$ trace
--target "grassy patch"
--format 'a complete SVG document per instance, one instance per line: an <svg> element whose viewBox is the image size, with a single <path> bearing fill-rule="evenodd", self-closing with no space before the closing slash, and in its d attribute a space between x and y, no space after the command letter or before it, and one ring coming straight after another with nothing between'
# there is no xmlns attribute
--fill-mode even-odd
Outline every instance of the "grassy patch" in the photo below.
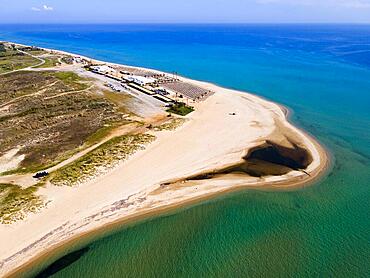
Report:
<svg viewBox="0 0 370 278"><path fill-rule="evenodd" d="M59 63L58 57L48 57L46 58L41 58L46 61L45 62L45 63L41 65L36 67L37 68L49 68L57 66L60 62Z"/></svg>
<svg viewBox="0 0 370 278"><path fill-rule="evenodd" d="M113 167L121 161L125 160L131 155L139 150L144 149L144 146L154 140L154 136L146 134L138 134L134 135L126 135L113 138L74 162L58 170L51 175L51 183L55 185L62 186L64 185L71 186L81 183L90 179L95 175L106 172L108 169Z"/></svg>
<svg viewBox="0 0 370 278"><path fill-rule="evenodd" d="M127 101L131 98L129 95L121 93L116 92L104 91L103 93L105 97L106 98L110 100L112 102L118 105L121 105L127 103Z"/></svg>
<svg viewBox="0 0 370 278"><path fill-rule="evenodd" d="M113 126L129 123L120 109L114 102L107 98L90 92L67 93L73 91L86 88L92 82L81 78L77 74L70 72L55 72L45 71L41 72L23 71L0 76L0 103L10 103L7 110L0 111L0 155L17 146L23 146L19 154L24 154L25 158L13 173L35 172L49 167L91 144L96 143L106 135Z"/></svg>
<svg viewBox="0 0 370 278"><path fill-rule="evenodd" d="M0 176L4 176L16 174L20 174L35 173L52 167L60 163L78 153L86 149L91 146L100 142L105 138L116 128L123 125L130 123L130 122L121 121L119 122L113 122L104 126L98 130L90 136L79 146L74 147L69 150L65 150L59 146L54 144L50 146L46 145L26 150L29 154L26 158L21 164L23 166L16 169L7 171L0 174ZM42 161L39 160L42 158L46 159ZM56 155L57 155L54 159L50 159Z"/></svg>
<svg viewBox="0 0 370 278"><path fill-rule="evenodd" d="M88 88L89 86L89 80L87 79L81 78L80 76L73 72L55 72L53 73L52 73L54 77L61 81L67 86L68 86L73 90L83 90Z"/></svg>
<svg viewBox="0 0 370 278"><path fill-rule="evenodd" d="M47 54L48 54L50 53L46 51L41 49L34 49L32 50L28 50L24 51L34 56L39 56Z"/></svg>
<svg viewBox="0 0 370 278"><path fill-rule="evenodd" d="M32 150L28 150L29 155L25 158L28 158L20 165L24 166L16 169L7 171L0 173L0 176L4 176L18 174L36 173L41 171L52 167L61 163L65 160L82 151L100 142L112 132L116 128L129 122L122 121L120 122L113 122L104 126L98 130L90 136L79 146L74 147L69 150L60 149L58 145L55 145L58 149L53 148L53 146L48 147L46 144L41 147L33 148ZM42 158L46 159L42 162L40 162L41 157ZM56 155L57 155L54 159L50 159Z"/></svg>
<svg viewBox="0 0 370 278"><path fill-rule="evenodd" d="M166 130L171 131L175 130L183 124L185 123L186 119L178 118L173 118L173 119L158 126L154 127L154 130L157 131L161 131Z"/></svg>
<svg viewBox="0 0 370 278"><path fill-rule="evenodd" d="M73 72L56 72L52 74L55 76L53 77L55 77L63 82L64 84L73 88L73 90L83 90L88 88L89 86L88 82L90 81L87 79L81 78L80 76Z"/></svg>
<svg viewBox="0 0 370 278"><path fill-rule="evenodd" d="M123 124L122 122L116 122L118 123L114 123L108 124L104 126L98 130L93 134L86 139L85 144L87 146L91 146L100 142L110 134L114 129Z"/></svg>
<svg viewBox="0 0 370 278"><path fill-rule="evenodd" d="M118 108L119 112L124 113L129 113L129 109L127 109L128 104L130 100L132 97L126 94L116 92L104 91L103 93L105 98L109 100L111 102L115 104Z"/></svg>
<svg viewBox="0 0 370 278"><path fill-rule="evenodd" d="M0 184L0 224L10 224L19 220L24 219L27 214L38 210L44 205L42 199L36 195L37 187L23 188L17 185L7 184Z"/></svg>
<svg viewBox="0 0 370 278"><path fill-rule="evenodd" d="M0 55L0 73L4 73L29 67L30 66L37 65L40 61L28 55L24 54L14 51L10 50L12 51L1 52Z"/></svg>
<svg viewBox="0 0 370 278"><path fill-rule="evenodd" d="M76 73L72 72L57 72L54 74L56 78L65 82L69 83L81 81L81 77L79 77Z"/></svg>
<svg viewBox="0 0 370 278"><path fill-rule="evenodd" d="M178 102L173 105L173 106L168 109L167 108L167 112L177 114L183 116L184 116L194 111L194 108L190 106L188 106L184 103L180 102Z"/></svg>

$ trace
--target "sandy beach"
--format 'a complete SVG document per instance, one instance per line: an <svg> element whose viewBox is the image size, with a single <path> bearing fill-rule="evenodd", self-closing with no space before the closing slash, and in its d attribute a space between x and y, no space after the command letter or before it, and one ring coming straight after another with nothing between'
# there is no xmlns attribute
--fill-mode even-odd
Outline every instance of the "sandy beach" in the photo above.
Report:
<svg viewBox="0 0 370 278"><path fill-rule="evenodd" d="M77 187L63 187L47 186L39 191L48 201L47 207L29 216L24 220L8 225L0 225L0 276L12 275L20 268L53 249L87 233L119 221L125 221L195 202L227 192L244 188L257 188L273 190L290 190L311 184L323 175L329 164L327 151L313 138L288 122L286 110L277 104L254 95L224 88L208 83L179 77L184 81L214 92L215 93L203 101L194 103L195 111L187 116L185 124L173 131L151 131L157 139L144 149L136 153L107 174L96 178ZM219 170L242 161L249 151L267 141L277 142L288 147L292 143L288 140L292 140L307 150L312 159L305 171L294 170L278 176L255 177L233 173L218 175L211 179L190 181L187 177ZM53 50L53 51L73 56L74 54Z"/></svg>

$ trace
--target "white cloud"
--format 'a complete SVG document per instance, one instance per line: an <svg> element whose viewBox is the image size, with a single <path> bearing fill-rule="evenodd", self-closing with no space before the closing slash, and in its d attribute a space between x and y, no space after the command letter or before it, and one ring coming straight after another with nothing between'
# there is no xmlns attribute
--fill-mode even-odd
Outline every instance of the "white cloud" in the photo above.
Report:
<svg viewBox="0 0 370 278"><path fill-rule="evenodd" d="M43 5L43 9L46 11L52 11L55 9L53 7L45 5Z"/></svg>
<svg viewBox="0 0 370 278"><path fill-rule="evenodd" d="M370 0L256 0L257 3L266 5L271 4L281 4L299 6L312 6L333 7L337 7L358 8L370 8Z"/></svg>
<svg viewBox="0 0 370 278"><path fill-rule="evenodd" d="M45 4L40 8L38 7L32 7L31 10L36 12L47 11L53 11L54 9L54 8Z"/></svg>

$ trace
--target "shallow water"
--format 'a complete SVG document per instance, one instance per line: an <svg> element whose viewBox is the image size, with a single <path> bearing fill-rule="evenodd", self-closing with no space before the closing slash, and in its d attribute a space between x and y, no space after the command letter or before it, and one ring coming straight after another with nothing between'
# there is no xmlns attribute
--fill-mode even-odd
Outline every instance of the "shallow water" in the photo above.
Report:
<svg viewBox="0 0 370 278"><path fill-rule="evenodd" d="M0 39L70 51L108 61L155 68L170 72L175 71L192 78L210 81L224 86L252 92L288 106L293 110L292 121L318 138L333 153L334 163L331 173L323 180L311 187L293 192L270 192L247 190L218 198L168 215L156 217L121 229L105 238L94 241L74 260L61 263L52 277L169 277L180 276L245 277L276 276L313 277L370 277L370 271L370 132L370 25L354 25L297 25L139 25L39 26L0 26Z"/></svg>

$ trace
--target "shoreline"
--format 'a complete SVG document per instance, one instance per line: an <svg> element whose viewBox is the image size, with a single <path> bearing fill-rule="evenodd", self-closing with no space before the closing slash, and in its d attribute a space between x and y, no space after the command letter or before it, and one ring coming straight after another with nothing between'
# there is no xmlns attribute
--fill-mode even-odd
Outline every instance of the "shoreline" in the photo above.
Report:
<svg viewBox="0 0 370 278"><path fill-rule="evenodd" d="M239 186L223 191L215 193L211 193L202 197L191 199L171 205L169 205L150 210L137 213L126 218L118 219L112 222L83 233L74 236L69 239L62 241L56 245L50 247L50 250L45 250L30 261L29 261L10 272L5 276L10 278L23 277L23 272L28 272L45 259L46 262L50 255L60 258L57 254L61 254L63 249L70 249L62 257L76 248L73 247L78 246L77 250L95 241L118 232L118 231L136 223L145 222L154 217L159 217L176 214L176 211L190 209L194 206L202 205L205 202L215 200L220 197L234 194L248 190L281 191L293 191L300 188L304 188L307 186L311 186L326 176L325 170L308 182L301 182L297 181L295 187L276 187L274 188L269 186L256 188L254 187ZM81 240L81 238L85 238L85 242L75 243ZM325 168L326 169L330 168L330 163L328 163Z"/></svg>
<svg viewBox="0 0 370 278"><path fill-rule="evenodd" d="M126 218L118 219L102 226L86 232L83 232L70 238L60 242L56 245L52 246L35 257L31 260L11 271L4 277L19 277L24 272L28 272L32 270L33 266L44 259L47 260L50 255L62 253L60 249L70 249L67 247L72 246L71 250L74 250L76 245L80 245L78 249L95 241L115 233L119 230L136 223L148 221L153 217L158 217L175 214L177 210L182 210L191 209L191 207L201 205L203 202L215 200L220 197L238 193L239 192L250 190L260 190L276 192L277 191L291 191L313 185L313 184L326 177L328 169L332 166L328 159L323 170L320 172L309 181L297 181L288 186L283 187L268 185L257 187L239 186L214 193L210 193L201 197L196 197L182 202L144 211L131 215ZM82 243L75 243L81 240L81 238L88 238Z"/></svg>
<svg viewBox="0 0 370 278"><path fill-rule="evenodd" d="M241 96L246 96L252 103L254 100L262 103L266 103L267 109L277 108L276 113L281 114L276 116L281 118L285 128L295 132L304 139L312 144L310 149L306 144L307 150L311 152L315 151L319 157L319 164L310 171L310 176L292 176L282 180L265 182L262 184L248 184L238 183L227 188L219 188L215 191L204 192L198 196L191 196L182 200L167 204L160 204L156 207L142 208L139 212L135 212L127 215L120 216L113 220L109 219L106 223L99 223L85 231L81 230L66 239L62 239L56 244L50 246L37 255L27 260L16 267L5 272L7 276L12 277L18 273L30 267L47 256L50 253L57 253L59 249L66 248L66 245L71 245L83 237L88 237L91 235L102 234L104 230L113 230L114 227L126 225L142 219L146 219L156 215L198 204L205 200L213 199L224 194L229 194L243 190L255 189L256 190L271 190L275 191L279 190L286 191L305 187L314 183L325 176L330 166L330 154L313 136L302 130L292 125L289 120L290 110L286 107L252 94L224 88L214 84L206 82L193 80L186 78L180 76L180 79L203 87L221 89L225 92ZM72 56L76 56L111 65L129 67L137 69L143 69L161 73L164 72L151 69L109 63L62 51L41 48L54 52Z"/></svg>

